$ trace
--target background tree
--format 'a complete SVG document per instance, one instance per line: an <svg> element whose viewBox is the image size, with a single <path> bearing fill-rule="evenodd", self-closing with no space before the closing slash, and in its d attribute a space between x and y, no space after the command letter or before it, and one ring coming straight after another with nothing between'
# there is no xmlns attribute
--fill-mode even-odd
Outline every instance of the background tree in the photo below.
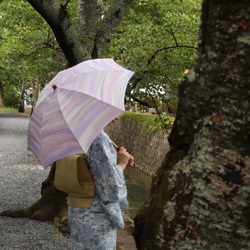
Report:
<svg viewBox="0 0 250 250"><path fill-rule="evenodd" d="M183 77L184 70L188 68L196 55L197 33L199 21L200 6L200 0L188 0L184 2L168 0L160 0L156 1L148 0L134 0L132 4L128 6L121 21L108 42L106 48L99 56L106 57L114 57L117 62L135 71L136 75L127 88L127 96L144 104L149 107L155 106L150 96L155 97L168 106L168 111L175 110L177 96L175 90ZM1 60L3 65L12 65L16 77L20 75L19 83L23 80L17 69L23 65L26 80L32 76L39 90L59 71L65 68L66 61L49 25L38 13L34 12L27 1L10 0L2 2L0 13L2 20L0 26L3 30L4 38L0 44L5 60ZM89 47L88 51L92 55L94 34L100 26L104 16L113 1L97 1L95 15L96 21L92 31L85 31L84 37L80 37L82 47ZM77 7L79 1L71 0L66 8L72 23L71 29L76 29L78 21ZM8 77L4 83L6 90L11 82L9 76L14 74L7 73ZM90 16L90 7L85 7ZM39 79L40 87L34 79ZM6 71L9 72L10 68L5 66ZM63 1L56 2L64 4ZM81 22L85 23L83 17ZM87 23L88 28L92 27ZM89 23L90 18L86 18ZM85 13L81 11L81 15ZM29 85L28 81L25 85Z"/></svg>
<svg viewBox="0 0 250 250"><path fill-rule="evenodd" d="M110 40L112 35L122 18L127 7L133 0L114 0L107 11L98 14L96 11L98 3L97 1L85 0L72 1L73 8L76 4L77 22L74 22L74 17L71 17L70 13L67 8L68 5L71 1L67 0L63 4L56 0L47 1L31 0L27 0L46 21L52 29L55 35L56 39L62 50L67 60L69 68L85 60L93 58L100 58Z"/></svg>
<svg viewBox="0 0 250 250"><path fill-rule="evenodd" d="M136 74L130 82L126 91L127 97L137 101L143 105L149 107L154 107L154 102L151 98L155 96L169 107L177 97L176 90L184 76L184 71L189 68L196 55L198 29L200 13L200 1L194 0L181 1L165 0L152 1L150 0L134 1L127 10L123 20L118 27L117 31L108 45L107 52L112 54L121 63L134 70Z"/></svg>
<svg viewBox="0 0 250 250"><path fill-rule="evenodd" d="M6 91L5 100L5 104L8 106L14 106L17 100L20 99L19 111L23 111L24 105L24 92L26 88L32 87L38 90L43 87L45 82L50 78L65 65L65 60L59 46L56 42L54 37L48 25L34 9L27 2L15 0L1 2L0 21L1 34L0 38L1 62L0 66L1 72L2 91ZM16 100L13 99L16 95ZM13 98L10 97L11 94Z"/></svg>
<svg viewBox="0 0 250 250"><path fill-rule="evenodd" d="M249 217L250 177L250 150L249 146L250 132L250 98L249 85L250 61L248 56L250 52L250 6L247 0L236 1L232 0L203 0L198 56L185 80L180 86L179 90L180 94L179 104L176 118L170 138L171 150L167 155L164 163L154 179L150 197L136 217L134 234L139 249L249 249L250 229Z"/></svg>

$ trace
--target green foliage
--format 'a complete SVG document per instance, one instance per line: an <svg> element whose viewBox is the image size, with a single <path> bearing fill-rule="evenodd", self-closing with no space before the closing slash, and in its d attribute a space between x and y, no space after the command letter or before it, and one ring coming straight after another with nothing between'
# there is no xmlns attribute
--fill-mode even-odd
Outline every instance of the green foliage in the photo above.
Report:
<svg viewBox="0 0 250 250"><path fill-rule="evenodd" d="M117 62L134 71L135 75L129 85L126 94L129 96L135 96L140 99L147 99L149 106L153 107L152 102L150 103L148 96L159 98L161 102L167 105L173 104L172 99L176 99L177 93L176 89L183 79L185 70L190 68L197 52L197 36L198 32L201 0L176 1L170 0L159 0L155 1L149 0L145 0L141 1L135 0L127 11L125 16L112 40L107 50L107 54L115 57ZM171 110L177 109L172 107Z"/></svg>
<svg viewBox="0 0 250 250"><path fill-rule="evenodd" d="M176 90L184 75L184 71L189 68L196 55L197 37L199 22L201 0L188 0L184 1L174 0L134 0L127 10L121 23L116 32L113 36L103 57L114 57L117 62L134 71L135 74L128 86L126 93L128 97L136 97L147 102L152 108L156 105L164 111L175 113L178 99ZM19 91L23 88L33 87L37 89L43 88L56 73L65 68L66 62L59 46L49 26L31 6L27 1L11 0L1 2L0 19L0 26L1 30L0 41L1 60L0 67L2 80L5 85L5 92L12 85L17 86ZM77 24L77 0L71 0L67 6L67 8L74 23ZM104 14L111 5L112 1L106 0L98 3L96 12ZM96 22L97 28L101 21L97 19ZM57 0L62 4L66 1ZM38 90L33 96L37 96Z"/></svg>
<svg viewBox="0 0 250 250"><path fill-rule="evenodd" d="M24 88L35 87L36 89L40 89L60 70L64 67L65 63L60 48L57 43L52 32L47 24L35 10L30 5L27 1L10 0L1 2L0 17L0 24L1 32L0 43L1 59L0 63L1 75L1 79L4 84L5 99L12 100L7 92L12 90L12 86L16 86L19 93ZM10 101L11 104L14 101ZM15 95L13 94L13 99Z"/></svg>
<svg viewBox="0 0 250 250"><path fill-rule="evenodd" d="M157 124L157 127L168 132L171 130L174 120L174 117L161 114L157 114L155 119L154 120L155 124Z"/></svg>
<svg viewBox="0 0 250 250"><path fill-rule="evenodd" d="M0 112L16 112L19 111L15 108L12 108L4 106L0 106Z"/></svg>
<svg viewBox="0 0 250 250"><path fill-rule="evenodd" d="M9 90L7 91L5 91L4 98L4 103L6 107L18 108L19 100L19 96L17 92L13 92Z"/></svg>
<svg viewBox="0 0 250 250"><path fill-rule="evenodd" d="M134 120L136 124L140 125L141 128L146 130L149 131L170 131L174 121L174 117L172 117L164 115L158 116L160 115L145 114L141 114L129 112L126 112L121 115L121 118L124 117ZM168 125L167 127L164 125L163 125L162 121L163 122Z"/></svg>
<svg viewBox="0 0 250 250"><path fill-rule="evenodd" d="M166 100L166 108L167 106L166 113L176 114L175 113L177 112L178 98L176 97L172 97L174 98L168 98L170 99Z"/></svg>

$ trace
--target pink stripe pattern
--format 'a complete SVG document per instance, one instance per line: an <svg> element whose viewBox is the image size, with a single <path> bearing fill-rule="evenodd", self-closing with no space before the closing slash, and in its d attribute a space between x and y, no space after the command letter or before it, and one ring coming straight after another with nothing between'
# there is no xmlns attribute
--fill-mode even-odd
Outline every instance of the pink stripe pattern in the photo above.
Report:
<svg viewBox="0 0 250 250"><path fill-rule="evenodd" d="M111 59L96 59L86 61L66 70L59 72L45 88L41 92L30 120L28 131L28 149L36 155L45 168L57 160L72 154L81 154L86 153L92 142L99 133L110 121L124 112L124 96L127 85L134 72L126 69L115 62Z"/></svg>

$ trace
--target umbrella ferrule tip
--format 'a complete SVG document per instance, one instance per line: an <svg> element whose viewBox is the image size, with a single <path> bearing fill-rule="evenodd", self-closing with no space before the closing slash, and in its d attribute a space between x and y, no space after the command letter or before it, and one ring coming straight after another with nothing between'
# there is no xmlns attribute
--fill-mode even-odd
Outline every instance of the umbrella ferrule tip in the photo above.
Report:
<svg viewBox="0 0 250 250"><path fill-rule="evenodd" d="M56 87L58 86L54 85L51 87L55 90L58 88Z"/></svg>

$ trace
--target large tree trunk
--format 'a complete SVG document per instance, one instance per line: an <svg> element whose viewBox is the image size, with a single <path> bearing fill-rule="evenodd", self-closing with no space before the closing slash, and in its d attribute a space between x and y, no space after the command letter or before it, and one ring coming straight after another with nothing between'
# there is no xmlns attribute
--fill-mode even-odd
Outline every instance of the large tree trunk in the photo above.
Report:
<svg viewBox="0 0 250 250"><path fill-rule="evenodd" d="M96 30L96 23L99 17L95 14L97 10L96 5L97 0L78 0L78 9L77 7L78 20L77 29L74 25L67 10L67 5L71 4L70 0L65 0L65 4L61 4L56 0L43 1L37 0L27 0L46 21L50 25L61 48L67 60L69 68L83 61L93 58L100 58L111 38L111 37L122 18L127 7L134 0L114 0L110 8L104 16L98 30Z"/></svg>
<svg viewBox="0 0 250 250"><path fill-rule="evenodd" d="M0 216L19 217L26 217L37 220L42 221L53 221L55 217L58 217L62 222L67 216L66 194L58 190L54 186L55 163L53 165L50 172L46 180L42 184L41 194L41 198L29 207L15 210L7 210L0 213Z"/></svg>
<svg viewBox="0 0 250 250"><path fill-rule="evenodd" d="M249 249L250 236L249 232L250 226L250 180L250 62L249 58L250 50L250 6L248 0L204 0L203 2L200 32L198 57L187 77L186 81L181 84L179 96L180 97L176 120L170 136L170 143L171 149L153 182L150 198L140 211L136 217L134 235L139 249Z"/></svg>
<svg viewBox="0 0 250 250"><path fill-rule="evenodd" d="M23 113L24 113L25 109L24 108L24 99L25 89L25 85L23 82L22 84L19 98L18 111L18 112Z"/></svg>

